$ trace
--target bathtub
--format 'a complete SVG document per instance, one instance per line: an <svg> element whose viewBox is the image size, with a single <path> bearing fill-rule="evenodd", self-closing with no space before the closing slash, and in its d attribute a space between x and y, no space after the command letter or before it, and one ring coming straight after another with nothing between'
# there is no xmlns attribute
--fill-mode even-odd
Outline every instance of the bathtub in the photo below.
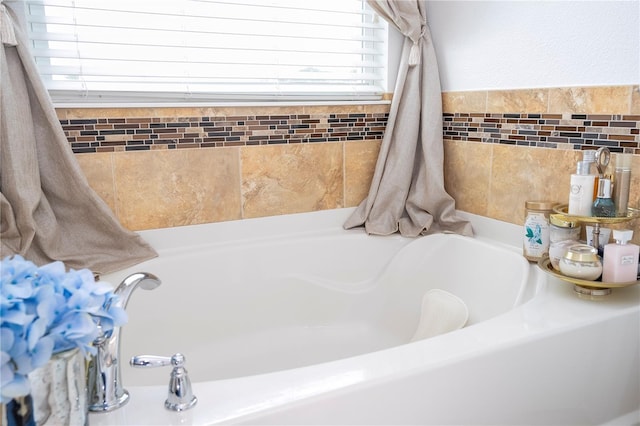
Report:
<svg viewBox="0 0 640 426"><path fill-rule="evenodd" d="M116 284L132 272L144 271L156 274L164 283L153 291L136 290L127 307L129 322L122 331L121 352L123 383L131 395L129 404L110 413L89 415L91 425L196 424L640 424L640 286L617 289L612 294L594 300L579 298L568 284L546 275L521 256L520 227L461 212L473 224L475 238L442 233L418 238L367 236L362 230L343 230L341 225L353 209L337 210L140 232L159 251L160 257L101 279ZM446 290L463 299L470 312L465 328L427 339L410 342L420 320L422 295L434 288ZM198 403L194 408L178 413L164 409L170 369L132 369L127 362L134 354L169 355L183 353Z"/></svg>

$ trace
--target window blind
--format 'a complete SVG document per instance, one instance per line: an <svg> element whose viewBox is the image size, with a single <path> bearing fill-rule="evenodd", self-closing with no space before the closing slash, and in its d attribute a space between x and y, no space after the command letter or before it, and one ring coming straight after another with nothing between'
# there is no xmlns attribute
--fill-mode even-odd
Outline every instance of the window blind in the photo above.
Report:
<svg viewBox="0 0 640 426"><path fill-rule="evenodd" d="M386 31L384 22L361 0L248 0L226 1L204 0L26 0L25 11L34 58L54 102L108 102L168 100L200 101L205 100L363 100L380 99L384 83Z"/></svg>

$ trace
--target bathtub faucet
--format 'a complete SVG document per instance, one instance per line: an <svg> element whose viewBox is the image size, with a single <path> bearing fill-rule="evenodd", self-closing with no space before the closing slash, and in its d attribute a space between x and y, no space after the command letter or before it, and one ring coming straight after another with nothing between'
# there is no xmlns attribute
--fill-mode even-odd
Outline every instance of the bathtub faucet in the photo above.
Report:
<svg viewBox="0 0 640 426"><path fill-rule="evenodd" d="M109 333L103 334L94 341L94 345L97 349L97 353L89 361L87 375L89 410L95 412L107 412L123 406L129 400L129 395L122 385L119 360L120 354L120 333L121 327L115 327ZM139 287L145 290L153 290L162 283L154 274L141 272L133 274L124 279L114 292L119 297L116 303L125 310L132 292Z"/></svg>

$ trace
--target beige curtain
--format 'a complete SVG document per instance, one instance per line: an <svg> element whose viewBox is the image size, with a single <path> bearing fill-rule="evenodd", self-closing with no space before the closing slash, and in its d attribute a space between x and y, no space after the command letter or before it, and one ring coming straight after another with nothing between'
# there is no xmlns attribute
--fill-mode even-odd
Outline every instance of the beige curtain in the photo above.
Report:
<svg viewBox="0 0 640 426"><path fill-rule="evenodd" d="M344 224L347 229L364 225L368 234L388 235L399 231L404 236L417 236L424 233L451 232L472 236L471 225L455 216L455 201L444 189L442 117L441 92L437 61L426 19L424 0L367 0L378 14L399 30L405 37L399 69L388 121L368 196Z"/></svg>
<svg viewBox="0 0 640 426"><path fill-rule="evenodd" d="M27 41L9 4L0 0L0 31L2 46L0 57L0 182L1 257L17 253L39 265L58 260L75 269L88 268L95 272L106 273L125 268L158 255L155 251L136 234L123 228L106 205L89 186L66 139L48 94L41 80L29 51Z"/></svg>

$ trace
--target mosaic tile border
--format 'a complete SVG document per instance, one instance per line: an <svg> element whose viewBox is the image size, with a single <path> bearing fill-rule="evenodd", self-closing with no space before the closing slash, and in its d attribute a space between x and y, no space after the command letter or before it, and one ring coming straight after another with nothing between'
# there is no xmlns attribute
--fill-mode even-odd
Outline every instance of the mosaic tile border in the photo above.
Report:
<svg viewBox="0 0 640 426"><path fill-rule="evenodd" d="M388 118L388 113L328 113L322 114L221 116L168 118L96 118L59 120L74 153L114 152L119 151L140 151L156 149L203 148L239 146L350 141L382 139Z"/></svg>
<svg viewBox="0 0 640 426"><path fill-rule="evenodd" d="M444 139L486 143L496 143L523 146L581 150L606 146L613 152L640 154L640 115L573 114L554 114L544 113L540 114L500 113L444 113L443 118Z"/></svg>
<svg viewBox="0 0 640 426"><path fill-rule="evenodd" d="M325 113L327 114L251 115L167 118L96 118L59 120L74 153L137 151L157 149L202 148L282 144L335 142L382 139L388 118L388 113ZM443 132L445 139L473 142L505 144L523 146L581 150L606 146L613 152L623 152L640 154L640 115L520 113L461 113L443 113Z"/></svg>

